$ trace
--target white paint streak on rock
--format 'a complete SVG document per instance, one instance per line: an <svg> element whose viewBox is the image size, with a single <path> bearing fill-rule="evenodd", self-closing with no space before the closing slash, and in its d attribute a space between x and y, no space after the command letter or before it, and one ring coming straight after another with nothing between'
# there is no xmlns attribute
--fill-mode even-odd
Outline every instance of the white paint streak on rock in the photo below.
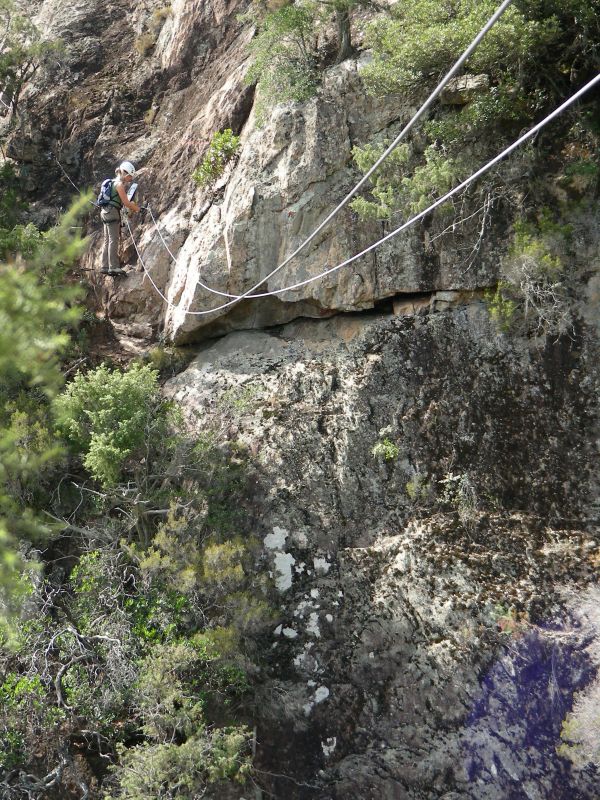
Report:
<svg viewBox="0 0 600 800"><path fill-rule="evenodd" d="M285 529L275 526L272 533L265 536L264 541L265 547L272 550L283 550L288 533Z"/></svg>
<svg viewBox="0 0 600 800"><path fill-rule="evenodd" d="M311 612L306 627L307 632L312 635L316 637L320 638L321 634L320 633L318 613L316 612Z"/></svg>
<svg viewBox="0 0 600 800"><path fill-rule="evenodd" d="M327 758L332 755L336 747L337 741L336 737L329 737L323 742L321 742L321 745L324 756Z"/></svg>
<svg viewBox="0 0 600 800"><path fill-rule="evenodd" d="M282 592L288 590L292 584L292 570L295 560L291 554L287 553L277 552L274 559L276 569L279 574L275 579L276 587Z"/></svg>
<svg viewBox="0 0 600 800"><path fill-rule="evenodd" d="M324 686L317 687L314 697L314 703L317 704L324 702L330 695L330 691L328 687Z"/></svg>
<svg viewBox="0 0 600 800"><path fill-rule="evenodd" d="M312 698L303 707L305 716L309 716L314 706L323 702L330 696L330 690L324 686L319 686L316 690ZM314 685L314 681L309 681L307 685Z"/></svg>
<svg viewBox="0 0 600 800"><path fill-rule="evenodd" d="M313 558L313 564L317 574L324 575L328 573L330 569L330 564L326 558L318 557Z"/></svg>

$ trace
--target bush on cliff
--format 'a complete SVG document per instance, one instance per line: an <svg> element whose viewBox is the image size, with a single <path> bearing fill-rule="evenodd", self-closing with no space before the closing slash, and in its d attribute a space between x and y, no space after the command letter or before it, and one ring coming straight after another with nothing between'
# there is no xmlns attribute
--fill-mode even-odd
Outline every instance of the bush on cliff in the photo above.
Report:
<svg viewBox="0 0 600 800"><path fill-rule="evenodd" d="M600 15L582 0L566 5L556 0L546 2L518 3L509 8L484 38L467 63L466 69L483 77L480 85L463 99L437 106L425 127L425 141L406 148L391 166L384 167L373 177L371 197L357 198L352 205L360 216L388 219L395 210L410 214L421 209L473 172L473 155L481 164L566 97L596 72L600 61ZM373 49L373 60L362 72L368 89L375 94L408 93L416 102L431 89L456 60L496 8L495 0L480 0L476 3L457 0L441 5L433 0L419 0L409 5L397 2L388 13L380 15L368 28L367 43ZM470 190L479 200L487 195L495 200L510 193L491 172ZM365 172L383 151L385 142L377 141L354 150L355 162ZM596 136L590 126L577 134L582 145ZM535 158L536 152L530 149L528 158ZM455 214L451 207L442 213Z"/></svg>

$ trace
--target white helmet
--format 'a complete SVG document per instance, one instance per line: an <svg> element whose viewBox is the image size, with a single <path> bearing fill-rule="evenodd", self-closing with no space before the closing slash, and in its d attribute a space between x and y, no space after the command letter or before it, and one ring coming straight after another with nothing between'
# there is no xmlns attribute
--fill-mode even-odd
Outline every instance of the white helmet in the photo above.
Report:
<svg viewBox="0 0 600 800"><path fill-rule="evenodd" d="M135 167L132 163L128 161L124 161L119 165L119 170L128 174L134 177L135 171Z"/></svg>

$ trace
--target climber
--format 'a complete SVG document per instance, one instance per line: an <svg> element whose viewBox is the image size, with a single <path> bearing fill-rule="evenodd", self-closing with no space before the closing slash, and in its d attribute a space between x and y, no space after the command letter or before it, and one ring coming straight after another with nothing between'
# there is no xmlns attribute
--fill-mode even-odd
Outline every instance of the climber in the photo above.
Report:
<svg viewBox="0 0 600 800"><path fill-rule="evenodd" d="M120 211L123 206L136 213L141 210L140 206L129 199L127 193L132 183L135 172L135 166L130 162L124 160L116 170L116 179L108 179L103 182L97 204L101 209L101 218L104 228L104 237L101 272L110 275L126 275L126 271L121 266L119 261Z"/></svg>

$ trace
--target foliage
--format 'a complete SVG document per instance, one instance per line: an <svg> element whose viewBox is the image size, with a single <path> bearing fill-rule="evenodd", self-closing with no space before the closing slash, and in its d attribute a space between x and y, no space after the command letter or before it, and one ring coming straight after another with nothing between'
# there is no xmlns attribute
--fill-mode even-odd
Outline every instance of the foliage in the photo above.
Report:
<svg viewBox="0 0 600 800"><path fill-rule="evenodd" d="M398 446L387 437L385 437L374 445L371 452L374 458L382 458L385 460L393 460L398 456L400 451Z"/></svg>
<svg viewBox="0 0 600 800"><path fill-rule="evenodd" d="M454 508L458 513L459 519L466 528L473 524L479 504L479 500L473 480L467 473L456 474L448 473L445 477L438 482L443 488L441 499L443 503L447 504Z"/></svg>
<svg viewBox="0 0 600 800"><path fill-rule="evenodd" d="M411 502L416 504L427 500L431 492L431 485L427 477L422 474L417 472L413 476L405 485L406 492Z"/></svg>
<svg viewBox="0 0 600 800"><path fill-rule="evenodd" d="M445 153L432 144L424 152L425 164L415 165L414 159L410 159L408 145L401 145L393 151L375 175L371 192L373 202L359 196L350 205L363 219L389 219L397 209L402 208L411 213L417 213L430 205L438 194L444 193L466 176L469 170L466 164L460 159L449 159ZM390 143L386 142L381 145L368 145L363 148L357 147L353 148L353 158L362 171L366 172L374 165ZM407 165L413 164L410 177L407 173Z"/></svg>
<svg viewBox="0 0 600 800"><path fill-rule="evenodd" d="M34 782L41 787L50 774L57 792L72 796L59 765L67 762L78 786L96 796L85 771L100 755L111 773L101 775L100 797L190 797L189 792L200 793L213 782L244 780L251 767L244 726L261 638L273 623L268 581L258 568L258 548L243 504L248 487L245 455L241 447L219 444L219 423L197 442L185 440L180 431L167 429L157 442L153 441L154 420L145 424L142 438L121 465L121 483L88 490L89 475L85 464L72 464L81 474L69 476L70 491L65 487L52 501L64 517L64 534L53 542L58 561L50 559L46 573L31 583L26 614L17 626L15 650L0 657L0 674L17 674L30 687L42 686L40 697L30 690L26 708L4 704L0 726L15 793ZM121 385L128 374L102 368L82 376L68 403L71 446L85 453L99 427L93 413L101 406L114 429L119 428L125 402ZM156 374L147 366L137 365L128 372L147 399L156 388ZM75 742L82 761L67 760ZM55 577L65 562L70 565L64 581ZM144 452L143 471L132 454ZM124 427L132 420L126 413Z"/></svg>
<svg viewBox="0 0 600 800"><path fill-rule="evenodd" d="M9 234L19 220L23 211L27 207L21 195L19 178L13 165L9 161L5 161L0 168L0 235L2 239ZM6 253L11 250L0 242L0 258L6 259Z"/></svg>
<svg viewBox="0 0 600 800"><path fill-rule="evenodd" d="M234 135L231 129L225 129L224 131L215 133L212 138L207 151L201 163L192 175L193 180L201 187L212 186L223 173L227 165L235 156L239 148L240 138Z"/></svg>
<svg viewBox="0 0 600 800"><path fill-rule="evenodd" d="M526 124L531 118L537 107L542 105L543 97L538 94L531 98L515 91L514 87L500 85L491 87L486 92L475 97L458 112L441 113L433 119L425 123L424 128L429 137L443 147L455 158L466 143L489 137L496 142L504 140L517 126Z"/></svg>
<svg viewBox="0 0 600 800"><path fill-rule="evenodd" d="M372 218L377 219L389 219L393 211L397 206L396 194L401 191L402 173L409 160L409 147L404 144L393 150L378 170L372 182L371 194L375 201L369 201L362 197L357 198L351 203L351 207L364 219ZM353 159L361 171L366 173L378 160L390 144L389 139L379 143L368 144L364 147L354 147L352 153Z"/></svg>
<svg viewBox="0 0 600 800"><path fill-rule="evenodd" d="M250 21L257 27L257 33L250 45L252 64L246 76L247 84L257 83L259 96L257 107L257 117L260 125L268 108L278 103L290 101L302 102L315 95L321 82L322 71L332 62L339 63L352 55L354 51L351 35L351 13L359 6L371 5L369 0L280 0L265 3L254 0L250 11L241 18ZM330 41L335 37L335 56L330 51ZM335 22L335 34L331 30L332 15Z"/></svg>
<svg viewBox="0 0 600 800"><path fill-rule="evenodd" d="M512 324L517 306L517 303L511 298L509 293L510 287L506 281L500 281L495 288L486 290L484 297L487 307L491 317L503 332L508 332Z"/></svg>
<svg viewBox="0 0 600 800"><path fill-rule="evenodd" d="M563 281L564 259L571 246L572 226L556 222L548 208L541 208L533 220L520 219L515 222L513 228L513 240L508 253L502 263L503 278L494 292L486 294L486 301L492 317L497 320L503 330L508 330L514 322L518 310L526 324L532 322L536 333L556 335L567 332L572 323L565 286Z"/></svg>
<svg viewBox="0 0 600 800"><path fill-rule="evenodd" d="M250 383L243 386L234 387L223 392L218 401L219 409L224 412L228 411L242 413L247 412L255 407L258 401L257 397L262 387L257 383Z"/></svg>
<svg viewBox="0 0 600 800"><path fill-rule="evenodd" d="M528 617L527 612L520 612L510 605L510 607L502 603L496 603L489 611L491 619L501 635L507 637L516 637L522 634L525 630L528 624Z"/></svg>
<svg viewBox="0 0 600 800"><path fill-rule="evenodd" d="M264 116L266 107L285 101L305 101L316 93L319 82L315 28L317 8L314 3L284 4L283 6L261 17L255 16L258 32L250 45L252 62L245 79L248 84L257 83L260 97L259 122Z"/></svg>
<svg viewBox="0 0 600 800"><path fill-rule="evenodd" d="M143 31L134 41L134 49L143 57L150 55L154 48L158 39L161 30L165 22L172 13L172 8L169 4L155 9L152 13L147 30Z"/></svg>
<svg viewBox="0 0 600 800"><path fill-rule="evenodd" d="M0 42L0 84L4 93L10 100L13 110L16 110L23 85L33 76L40 66L57 48L58 44L42 40L41 34L29 17L18 13L17 6L13 0L0 0L0 28L3 32Z"/></svg>
<svg viewBox="0 0 600 800"><path fill-rule="evenodd" d="M181 348L170 346L157 345L149 350L144 357L143 363L148 363L152 368L158 372L161 378L171 377L182 371L188 363L190 356Z"/></svg>
<svg viewBox="0 0 600 800"><path fill-rule="evenodd" d="M72 304L77 294L73 289L55 286L54 278L81 249L84 243L72 231L73 224L83 209L83 200L69 212L40 248L26 260L21 258L13 264L0 264L0 583L9 595L12 588L14 598L22 593L21 581L17 571L20 561L14 550L14 537L25 534L31 535L44 529L28 505L44 467L57 455L57 449L47 417L47 401L58 389L62 381L58 359L69 341L68 330L77 319L79 312Z"/></svg>
<svg viewBox="0 0 600 800"><path fill-rule="evenodd" d="M600 767L600 680L596 679L588 689L576 696L573 710L567 714L562 724L561 735L562 742L557 749L558 754L568 759L577 766L584 767L589 764Z"/></svg>
<svg viewBox="0 0 600 800"><path fill-rule="evenodd" d="M577 628L581 643L585 643L585 652L589 665L595 673L589 682L575 694L573 705L564 718L561 733L562 742L557 749L558 754L570 760L576 767L585 768L591 765L596 768L600 767L600 674L597 669L600 663L600 588L594 583L582 591L578 587L576 598L573 594L579 618Z"/></svg>
<svg viewBox="0 0 600 800"><path fill-rule="evenodd" d="M485 75L489 88L476 90L462 105L437 105L424 128L425 137L420 137L388 167L382 166L372 180L371 197L356 198L352 205L362 218L388 219L396 210L405 214L417 212L472 172L472 157L481 163L512 139L581 83L580 77L596 71L600 62L598 15L582 0L567 5L556 0L530 3L516 3L509 7L470 56L467 66L469 73ZM370 92L380 94L401 93L419 96L442 77L496 9L495 0L452 0L442 5L431 0L418 0L412 4L395 3L388 12L378 16L368 28L366 45L373 48L373 59L362 72ZM468 195L480 203L483 197L505 198L517 202L511 186L515 178L503 164L480 179L477 185L469 188ZM373 145L355 149L354 159L363 172L374 162L371 151ZM530 161L543 156L543 147L528 150ZM436 214L452 214L456 222L456 209L443 205ZM476 235L481 238L481 227L486 225L486 213L481 211ZM466 213L467 220L477 215L472 209Z"/></svg>
<svg viewBox="0 0 600 800"><path fill-rule="evenodd" d="M8 585L20 596L20 615L12 620L12 648L0 650L0 768L3 791L7 796L96 796L114 788L114 797L140 797L146 786L151 797L201 793L210 782L241 781L251 768L246 731L235 718L251 688L248 658L257 653L256 638L271 621L266 580L256 576L256 551L241 500L247 488L241 449L221 447L217 431L198 444L184 439L169 406L160 399L156 370L138 363L125 373L104 366L77 376L61 395L60 361L79 313L72 307L77 293L64 287L66 266L83 245L73 234L74 213L48 232L41 232L21 217L18 176L5 165L0 178L6 190L0 203L0 252L11 263L0 267L0 553L3 602ZM24 566L15 549L15 537L26 534L29 541L40 530L39 513L53 522L54 537L38 556L42 570ZM152 769L138 787L137 764L173 765L168 788L151 785ZM49 471L63 453L56 440L57 429L80 459L72 458L52 486ZM116 765L112 785L105 775L109 763ZM89 783L90 769L98 773L99 789Z"/></svg>
<svg viewBox="0 0 600 800"><path fill-rule="evenodd" d="M374 50L373 62L364 69L364 76L372 92L387 94L416 89L435 82L450 66L466 48L498 6L493 0L478 0L477 4L464 0L455 0L442 4L429 0L417 0L409 5L401 3L391 6L390 15L377 18L369 28L367 43ZM469 70L475 73L487 72L495 75L516 76L535 67L535 61L540 52L548 52L561 36L559 22L551 13L539 19L528 17L514 7L510 7L486 36L469 60Z"/></svg>
<svg viewBox="0 0 600 800"><path fill-rule="evenodd" d="M249 732L244 728L238 727L213 731L201 729L183 743L145 744L121 751L121 763L114 770L117 780L117 788L104 800L183 800L204 795L207 785L230 779L243 784L250 771L250 760L248 753Z"/></svg>
<svg viewBox="0 0 600 800"><path fill-rule="evenodd" d="M123 372L102 366L86 374L78 374L62 395L55 401L58 428L72 448L77 452L84 454L84 464L92 476L107 487L117 483L127 458L142 458L147 435L150 430L153 437L159 437L164 433L166 422L166 407L159 398L156 372L147 366L135 364L128 371Z"/></svg>

